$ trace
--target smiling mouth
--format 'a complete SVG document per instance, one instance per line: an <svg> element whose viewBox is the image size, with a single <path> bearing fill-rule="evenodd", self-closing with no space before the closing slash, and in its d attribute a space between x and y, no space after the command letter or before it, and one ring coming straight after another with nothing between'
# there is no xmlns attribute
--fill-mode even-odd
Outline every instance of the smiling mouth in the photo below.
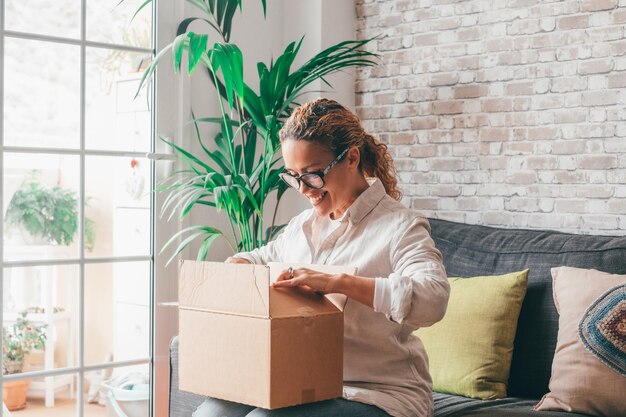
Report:
<svg viewBox="0 0 626 417"><path fill-rule="evenodd" d="M324 198L327 194L327 193L325 190L323 193L316 197L309 197L309 199L312 205L318 205Z"/></svg>

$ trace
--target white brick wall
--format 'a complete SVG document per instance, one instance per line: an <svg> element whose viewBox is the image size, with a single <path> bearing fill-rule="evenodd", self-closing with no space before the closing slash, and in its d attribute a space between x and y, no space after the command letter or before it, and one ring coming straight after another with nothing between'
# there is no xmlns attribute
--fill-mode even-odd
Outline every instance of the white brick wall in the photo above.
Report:
<svg viewBox="0 0 626 417"><path fill-rule="evenodd" d="M626 2L622 0L543 1L530 0L357 0L357 36L361 39L378 36L369 49L381 53L381 65L358 71L356 94L357 111L367 129L389 145L396 162L405 203L430 216L457 221L511 227L558 229L577 233L626 234Z"/></svg>

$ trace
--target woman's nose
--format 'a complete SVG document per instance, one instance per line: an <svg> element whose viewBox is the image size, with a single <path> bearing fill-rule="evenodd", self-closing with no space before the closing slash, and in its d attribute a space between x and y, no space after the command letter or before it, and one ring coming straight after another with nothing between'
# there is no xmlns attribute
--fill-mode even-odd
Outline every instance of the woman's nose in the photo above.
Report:
<svg viewBox="0 0 626 417"><path fill-rule="evenodd" d="M305 181L300 180L299 183L299 191L301 194L305 194L309 189L310 187L307 186L304 182Z"/></svg>

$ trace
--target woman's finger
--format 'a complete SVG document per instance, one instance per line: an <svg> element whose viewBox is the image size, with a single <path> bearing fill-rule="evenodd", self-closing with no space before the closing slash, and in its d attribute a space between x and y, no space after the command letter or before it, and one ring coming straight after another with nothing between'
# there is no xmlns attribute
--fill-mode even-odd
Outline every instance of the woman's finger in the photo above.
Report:
<svg viewBox="0 0 626 417"><path fill-rule="evenodd" d="M277 282L278 282L290 279L290 275L284 272L277 277L276 283Z"/></svg>
<svg viewBox="0 0 626 417"><path fill-rule="evenodd" d="M294 274L295 270L291 268L285 270L278 276L277 281L280 281L292 279Z"/></svg>
<svg viewBox="0 0 626 417"><path fill-rule="evenodd" d="M297 279L292 279L288 277L284 279L276 281L273 285L276 287L288 287L298 285L298 283Z"/></svg>

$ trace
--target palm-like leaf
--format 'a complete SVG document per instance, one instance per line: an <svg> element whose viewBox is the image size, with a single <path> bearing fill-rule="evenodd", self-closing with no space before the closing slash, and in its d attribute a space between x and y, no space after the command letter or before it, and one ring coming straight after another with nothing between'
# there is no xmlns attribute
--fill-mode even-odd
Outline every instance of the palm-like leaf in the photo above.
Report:
<svg viewBox="0 0 626 417"><path fill-rule="evenodd" d="M168 177L156 190L169 193L162 208L162 215L185 217L196 207L203 206L225 211L230 226L233 250L251 250L268 242L285 226L275 226L276 211L279 203L288 188L279 178L281 160L278 132L293 109L296 100L313 81L320 80L329 85L325 77L344 68L375 65L377 55L362 48L370 41L346 41L325 49L298 68L293 68L303 39L290 43L279 57L268 65L257 63L259 83L256 90L246 83L243 76L244 61L241 49L229 42L234 14L242 8L242 0L186 0L201 12L203 16L184 19L179 25L176 37L172 43L159 52L144 74L141 83L142 88L152 76L166 53L171 51L174 70L179 71L187 54L187 71L191 75L199 66L208 71L212 84L216 89L221 111L220 117L193 118L194 131L202 152L196 155L166 139L161 138L179 157L185 168ZM197 259L205 259L214 240L220 236L226 237L223 232L209 226L196 225L179 231L164 246L169 247L180 240L170 261L197 239L200 243ZM189 25L196 21L204 22L222 38L209 47L209 35L188 32ZM277 203L273 207L272 223L265 228L263 217L268 195L276 191ZM201 138L199 123L210 123L218 126L218 131L209 143ZM265 14L267 1L261 0ZM142 7L151 1L146 0Z"/></svg>

